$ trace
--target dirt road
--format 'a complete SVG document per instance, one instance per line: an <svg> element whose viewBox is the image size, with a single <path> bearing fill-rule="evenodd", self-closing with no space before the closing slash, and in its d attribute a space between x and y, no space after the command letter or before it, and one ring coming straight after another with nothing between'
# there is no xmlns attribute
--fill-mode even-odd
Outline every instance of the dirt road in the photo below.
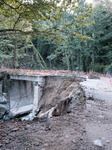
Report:
<svg viewBox="0 0 112 150"><path fill-rule="evenodd" d="M99 79L88 79L87 77L87 80L81 83L81 84L85 90L87 98L88 97L93 97L94 101L91 101L90 99L86 101L86 108L85 112L88 117L85 118L87 118L85 124L86 134L91 142L98 140L101 142L102 146L105 150L111 150L112 148L112 78L101 77L99 81Z"/></svg>
<svg viewBox="0 0 112 150"><path fill-rule="evenodd" d="M111 99L112 93L112 88L110 83L110 79L105 78L104 80L103 78L99 80L93 80L93 79L85 81L81 83L86 91L87 94L90 95L96 99L91 98L87 100L87 101L75 106L72 110L72 112L63 116L54 117L49 119L45 118L39 120L31 121L27 121L13 120L1 123L0 124L0 150L100 150L112 150L112 103ZM96 141L100 140L100 146L96 144L95 140Z"/></svg>
<svg viewBox="0 0 112 150"><path fill-rule="evenodd" d="M99 79L88 79L88 76L87 78L86 76L87 80L81 83L81 84L83 87L86 93L86 96L89 97L93 97L93 98L107 101L112 102L112 76L111 78L107 77L102 77Z"/></svg>

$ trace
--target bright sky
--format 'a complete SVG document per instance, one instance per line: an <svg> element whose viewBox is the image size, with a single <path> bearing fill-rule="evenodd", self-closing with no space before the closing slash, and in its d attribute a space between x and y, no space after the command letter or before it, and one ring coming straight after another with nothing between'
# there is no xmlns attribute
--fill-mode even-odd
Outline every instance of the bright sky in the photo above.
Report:
<svg viewBox="0 0 112 150"><path fill-rule="evenodd" d="M92 0L86 0L87 3L92 3L94 1Z"/></svg>
<svg viewBox="0 0 112 150"><path fill-rule="evenodd" d="M95 0L86 0L87 3L91 3ZM108 0L111 2L112 2L112 0Z"/></svg>

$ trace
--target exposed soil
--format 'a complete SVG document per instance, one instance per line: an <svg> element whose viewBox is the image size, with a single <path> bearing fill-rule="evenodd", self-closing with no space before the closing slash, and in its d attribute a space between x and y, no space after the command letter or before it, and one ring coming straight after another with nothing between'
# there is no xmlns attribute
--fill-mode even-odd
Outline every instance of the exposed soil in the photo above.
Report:
<svg viewBox="0 0 112 150"><path fill-rule="evenodd" d="M65 114L67 112L66 108L70 107L69 105L71 102L71 107L78 103L84 99L84 95L85 95L82 89L81 87L80 89L80 83L82 80L77 78L59 77L46 77L45 82L46 80L45 85L42 92L42 95L39 101L38 108L40 113L37 115L39 116L48 111L53 107L57 107L57 103L58 104L61 104L62 101L65 101L65 106L63 103L61 108L61 105L58 105L59 107L58 112L61 112L57 114ZM68 104L66 100L67 100L69 97L70 101ZM56 115L55 111L54 114L55 115Z"/></svg>
<svg viewBox="0 0 112 150"><path fill-rule="evenodd" d="M75 106L71 113L63 116L56 117L49 119L44 118L40 120L30 121L23 121L13 120L8 122L0 123L0 140L1 138L0 145L0 150L50 150L88 150L93 149L97 150L98 148L93 146L92 144L86 136L86 132L84 124L85 120L84 111L84 104L79 105L81 106Z"/></svg>
<svg viewBox="0 0 112 150"><path fill-rule="evenodd" d="M108 135L106 136L107 140L102 137L103 139L101 140L106 140L105 143L102 148L98 147L93 144L93 141L99 137L95 136L95 132L96 134L94 123L99 125L107 123L106 122L108 118L108 123L111 123L112 119L112 117L110 120L108 116L104 115L105 120L104 118L103 120L101 115L98 111L97 117L93 110L95 109L91 109L91 111L88 109L85 110L85 105L83 102L82 104L75 106L72 110L72 112L63 116L55 117L49 119L45 118L41 119L42 120L28 121L24 121L14 120L6 122L0 123L0 150L100 150L98 149L106 150L110 142L109 143L110 137L108 140ZM100 107L101 111L102 110L107 106L99 101L100 106L98 105L93 107ZM107 130L107 132L111 130L112 131L108 126L106 126ZM93 137L92 133L93 131L94 133L94 137ZM94 100L92 104L95 104Z"/></svg>
<svg viewBox="0 0 112 150"><path fill-rule="evenodd" d="M73 108L72 107L72 112L62 116L54 117L49 119L45 118L39 120L31 121L27 121L13 120L1 123L0 124L0 150L111 150L112 148L112 102L110 101L104 101L96 99L89 99L85 102L81 103ZM102 146L95 146L94 141L98 139L102 141Z"/></svg>

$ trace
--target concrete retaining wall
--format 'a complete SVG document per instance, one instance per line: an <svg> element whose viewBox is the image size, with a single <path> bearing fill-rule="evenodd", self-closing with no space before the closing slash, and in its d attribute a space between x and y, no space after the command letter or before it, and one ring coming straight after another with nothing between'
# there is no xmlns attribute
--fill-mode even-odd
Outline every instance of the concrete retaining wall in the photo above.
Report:
<svg viewBox="0 0 112 150"><path fill-rule="evenodd" d="M77 77L51 76L34 76L28 77L30 76L16 75L11 75L10 77L11 83L9 91L9 102L10 100L9 107L9 113L11 118L25 114L31 113L30 114L28 119L32 119L35 117L47 112L49 112L50 109L54 111L53 112L52 114L56 115L57 114L63 114L62 110L63 111L65 112L65 108L68 112L68 107L69 103L75 104L82 100L84 95L82 90L79 87L79 85L80 79L76 78ZM0 89L2 89L2 86L0 86Z"/></svg>
<svg viewBox="0 0 112 150"><path fill-rule="evenodd" d="M30 81L17 80L13 80L10 91L10 109L12 109L22 107L28 105L33 104L34 94L33 83Z"/></svg>
<svg viewBox="0 0 112 150"><path fill-rule="evenodd" d="M22 114L31 112L32 113L32 117L34 117L38 108L38 104L40 100L43 93L43 90L45 82L45 77L38 76L34 77L20 76L11 76L12 83L11 88L9 94L10 92L10 116L13 117L17 116Z"/></svg>

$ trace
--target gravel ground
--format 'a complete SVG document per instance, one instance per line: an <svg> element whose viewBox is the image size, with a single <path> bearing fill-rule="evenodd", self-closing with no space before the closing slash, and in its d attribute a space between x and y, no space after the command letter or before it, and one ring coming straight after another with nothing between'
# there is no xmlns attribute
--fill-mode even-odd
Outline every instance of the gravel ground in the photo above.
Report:
<svg viewBox="0 0 112 150"><path fill-rule="evenodd" d="M0 124L0 150L98 150L99 148L92 143L86 135L86 131L85 124L86 118L84 110L85 106L84 102L83 104L78 105L73 108L72 112L66 115L52 118L50 119L44 118L40 120L30 121L25 121L13 120L1 123Z"/></svg>
<svg viewBox="0 0 112 150"><path fill-rule="evenodd" d="M92 97L94 97L94 92L92 91L97 91L95 92L99 93L98 97L92 98L88 98L88 100L78 105L77 105L73 108L71 113L62 116L54 117L49 119L45 118L39 119L41 120L29 121L21 121L17 119L1 123L0 124L0 150L111 150L112 148L112 104L111 100L112 89L110 79L103 79L103 78L99 80L90 79L92 80L85 81L83 82L83 86L89 94L93 94ZM100 146L95 144L95 140L99 140L102 144ZM108 95L109 99L108 99L105 95L106 93L111 95ZM104 97L106 97L107 101L106 102L106 98L104 101ZM98 100L99 96L100 94L100 100Z"/></svg>
<svg viewBox="0 0 112 150"><path fill-rule="evenodd" d="M93 98L107 101L112 102L112 77L108 78L110 77L100 77L100 79L88 79L88 76L87 78L86 76L87 80L81 83L81 84L83 87L86 93L86 96L89 97L93 97Z"/></svg>

